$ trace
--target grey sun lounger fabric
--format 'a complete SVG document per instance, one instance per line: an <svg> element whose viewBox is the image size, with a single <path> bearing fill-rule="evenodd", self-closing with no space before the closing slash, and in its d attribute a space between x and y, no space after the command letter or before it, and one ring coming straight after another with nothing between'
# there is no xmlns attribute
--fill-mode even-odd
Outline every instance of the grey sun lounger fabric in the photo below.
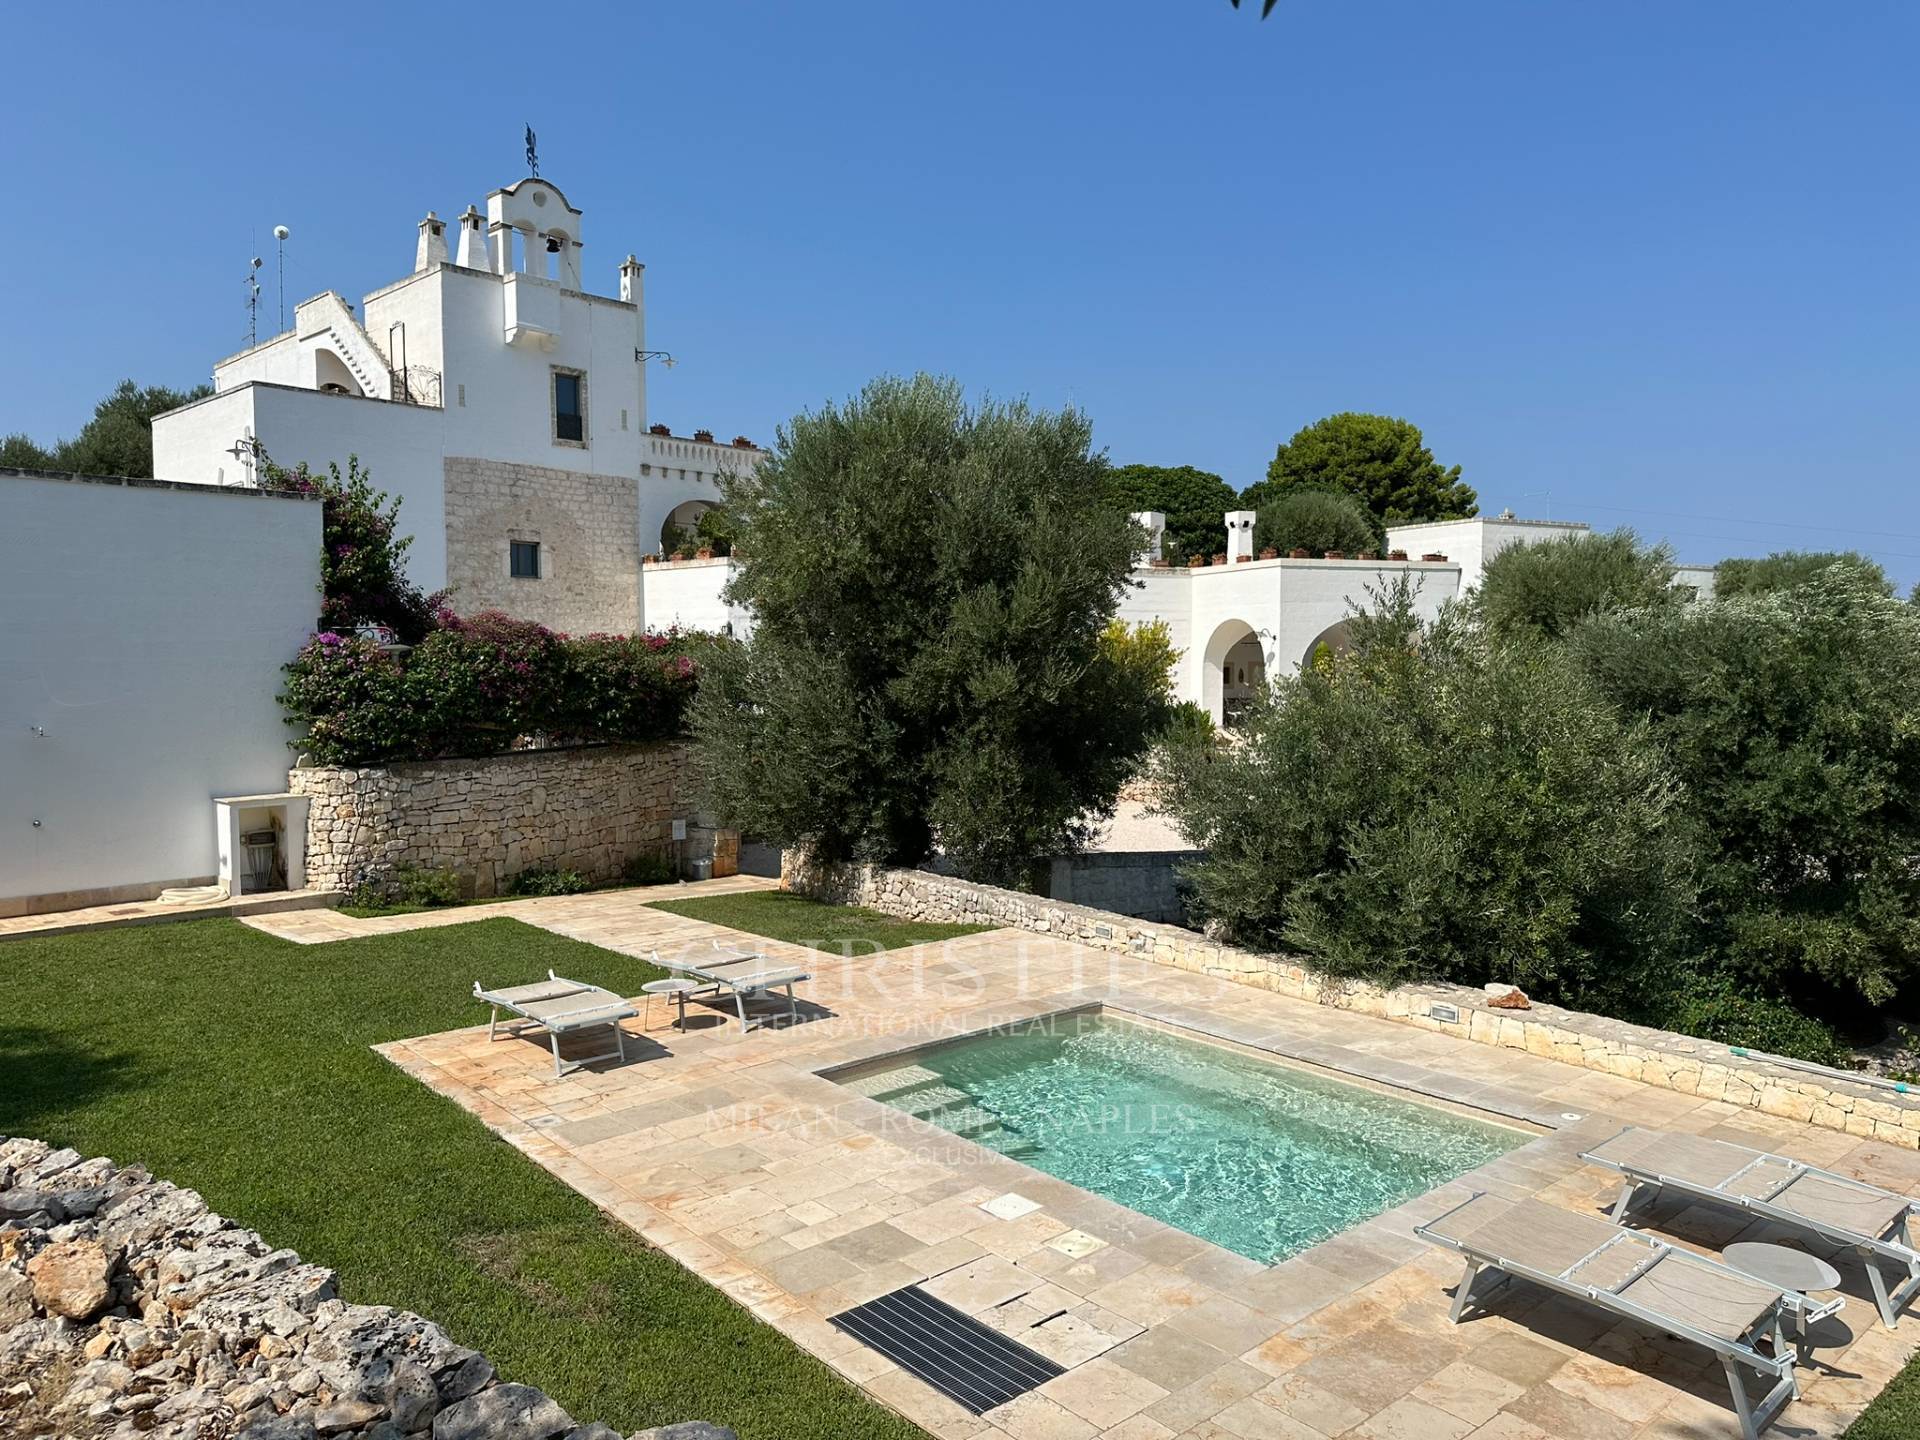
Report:
<svg viewBox="0 0 1920 1440"><path fill-rule="evenodd" d="M758 951L725 946L715 941L711 953L668 957L655 950L651 957L655 964L702 983L704 994L732 993L742 1033L748 1030L745 1002L761 994L781 990L786 994L790 1020L798 1020L794 985L812 978L810 972L801 967L780 964Z"/></svg>
<svg viewBox="0 0 1920 1440"><path fill-rule="evenodd" d="M1581 1157L1623 1175L1623 1185L1613 1211L1615 1220L1626 1220L1634 1206L1668 1188L1699 1201L1741 1210L1827 1243L1852 1249L1863 1260L1881 1318L1890 1329L1895 1328L1900 1309L1920 1291L1920 1252L1910 1243L1908 1216L1920 1212L1919 1200L1778 1155L1700 1136L1629 1126Z"/></svg>
<svg viewBox="0 0 1920 1440"><path fill-rule="evenodd" d="M1803 1346L1807 1326L1841 1308L1840 1300L1818 1305L1796 1292L1782 1290L1715 1261L1595 1216L1576 1213L1536 1200L1508 1201L1482 1192L1415 1231L1416 1235L1461 1254L1467 1264L1450 1313L1454 1323L1498 1286L1513 1278L1525 1279L1614 1316L1706 1347L1720 1358L1744 1438L1753 1440L1798 1393L1789 1329ZM1749 1395L1745 1375L1750 1372L1767 1382L1767 1391L1757 1402Z"/></svg>
<svg viewBox="0 0 1920 1440"><path fill-rule="evenodd" d="M640 1013L612 991L559 977L550 969L548 981L487 991L476 980L473 995L492 1007L489 1024L489 1040L497 1038L496 1029L502 1009L514 1017L511 1034L525 1027L541 1027L548 1032L557 1078L569 1071L598 1061L617 1058L624 1061L624 1036L618 1021ZM602 1026L611 1027L616 1041L615 1049L565 1062L560 1055L559 1043L561 1035Z"/></svg>

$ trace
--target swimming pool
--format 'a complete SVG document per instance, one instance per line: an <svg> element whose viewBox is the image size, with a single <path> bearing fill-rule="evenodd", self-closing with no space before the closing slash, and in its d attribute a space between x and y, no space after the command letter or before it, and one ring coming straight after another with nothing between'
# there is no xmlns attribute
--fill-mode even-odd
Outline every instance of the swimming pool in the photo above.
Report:
<svg viewBox="0 0 1920 1440"><path fill-rule="evenodd" d="M1078 1012L973 1036L833 1077L850 1089L1242 1255L1266 1262L1281 1260L1529 1141L1523 1132L1253 1057L1238 1050L1108 1015Z"/></svg>

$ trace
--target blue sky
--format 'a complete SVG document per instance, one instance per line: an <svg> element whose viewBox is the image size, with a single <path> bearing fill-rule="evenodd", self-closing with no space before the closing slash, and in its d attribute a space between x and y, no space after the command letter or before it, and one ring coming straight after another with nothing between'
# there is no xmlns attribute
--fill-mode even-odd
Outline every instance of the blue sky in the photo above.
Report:
<svg viewBox="0 0 1920 1440"><path fill-rule="evenodd" d="M1484 505L1669 535L1686 560L1833 544L1872 550L1908 584L1920 577L1914 427L1920 416L1920 114L1910 82L1920 9L1904 0L1826 5L1755 0L1283 0L1266 24L1217 0L492 5L16 8L6 20L9 66L9 254L0 275L0 432L70 434L117 378L188 385L245 341L242 277L255 249L268 253L267 321L272 321L271 226L289 224L287 302L332 287L354 298L410 269L415 222L430 205L447 218L522 174L521 125L539 130L543 169L584 211L589 287L609 292L627 250L647 261L650 341L683 361L652 384L653 419L766 439L783 418L890 370L945 370L975 388L1086 408L1115 462L1192 463L1249 484L1294 429L1340 408L1406 415L1480 492Z"/></svg>

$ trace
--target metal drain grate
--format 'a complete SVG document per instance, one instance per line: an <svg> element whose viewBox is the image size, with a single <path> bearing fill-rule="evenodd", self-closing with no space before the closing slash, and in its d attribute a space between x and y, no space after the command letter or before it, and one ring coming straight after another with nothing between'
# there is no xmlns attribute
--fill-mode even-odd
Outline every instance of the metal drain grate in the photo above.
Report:
<svg viewBox="0 0 1920 1440"><path fill-rule="evenodd" d="M832 1324L853 1336L978 1416L1066 1372L1062 1367L928 1294L917 1286L908 1286L829 1318Z"/></svg>

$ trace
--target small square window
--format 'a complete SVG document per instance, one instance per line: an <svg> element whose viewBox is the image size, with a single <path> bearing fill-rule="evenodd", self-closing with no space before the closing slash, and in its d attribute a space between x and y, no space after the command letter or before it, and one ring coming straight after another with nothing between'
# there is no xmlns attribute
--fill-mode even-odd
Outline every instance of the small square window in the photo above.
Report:
<svg viewBox="0 0 1920 1440"><path fill-rule="evenodd" d="M584 415L583 377L579 373L556 370L553 374L554 433L557 440L583 444L585 438Z"/></svg>
<svg viewBox="0 0 1920 1440"><path fill-rule="evenodd" d="M540 578L540 547L538 542L520 541L510 541L510 577L515 578Z"/></svg>

